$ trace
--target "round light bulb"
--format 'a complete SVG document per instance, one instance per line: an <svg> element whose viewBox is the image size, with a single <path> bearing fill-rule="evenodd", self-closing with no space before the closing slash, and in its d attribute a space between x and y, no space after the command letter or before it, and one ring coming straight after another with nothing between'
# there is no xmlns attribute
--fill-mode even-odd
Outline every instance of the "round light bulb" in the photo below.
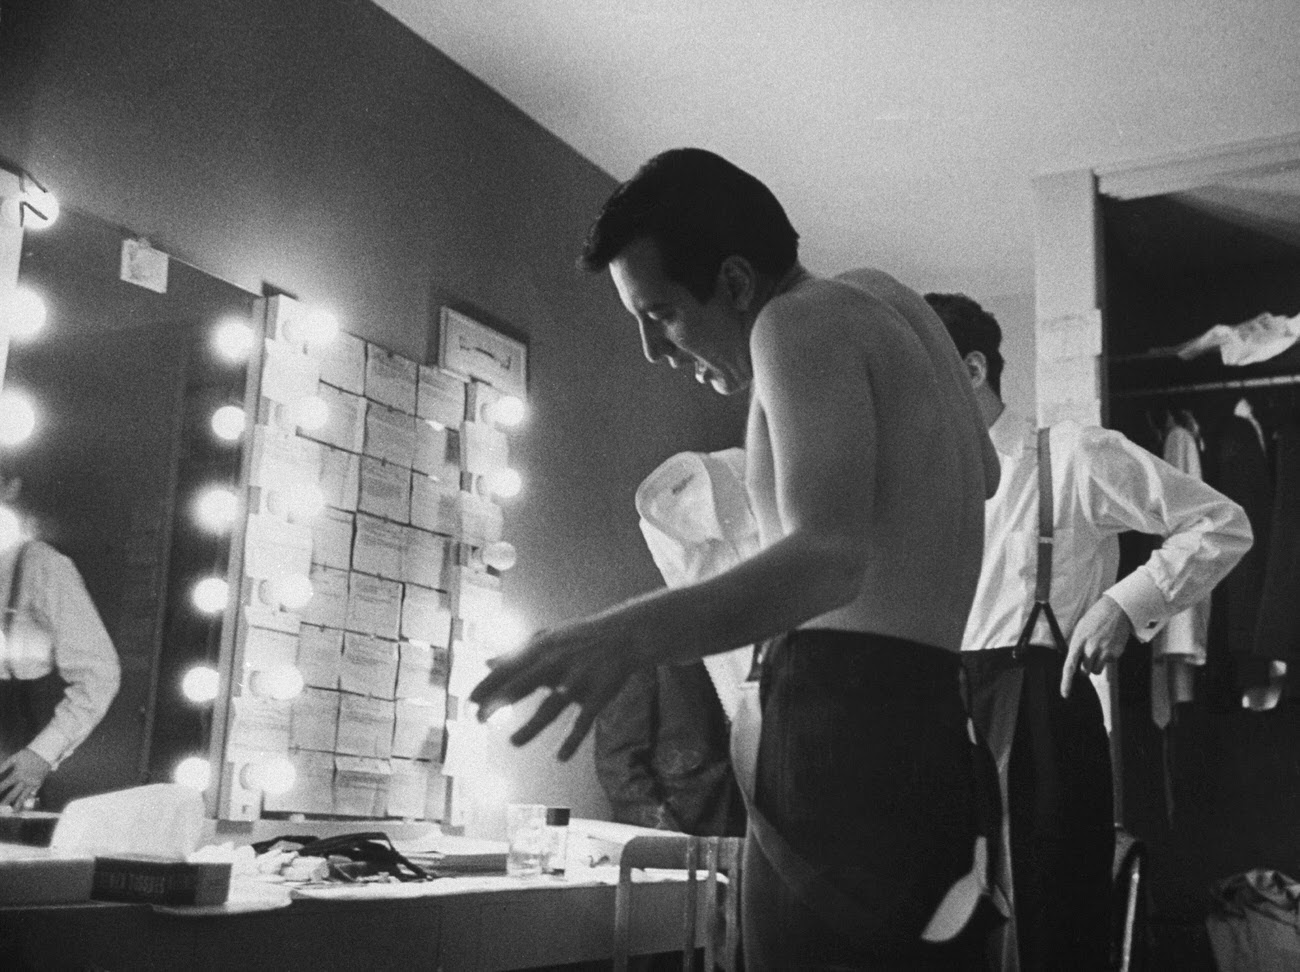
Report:
<svg viewBox="0 0 1300 972"><path fill-rule="evenodd" d="M234 364L247 360L254 344L254 330L246 321L235 318L227 318L218 323L212 335L213 346L219 357L228 362Z"/></svg>
<svg viewBox="0 0 1300 972"><path fill-rule="evenodd" d="M226 606L228 598L228 585L224 579L217 577L209 577L201 580L195 584L191 591L191 599L194 607L202 613L213 614L223 611Z"/></svg>
<svg viewBox="0 0 1300 972"><path fill-rule="evenodd" d="M184 695L189 701L200 704L212 701L218 696L220 680L218 672L209 666L199 665L190 669L183 678L181 687Z"/></svg>
<svg viewBox="0 0 1300 972"><path fill-rule="evenodd" d="M478 551L478 560L486 567L501 571L505 571L514 567L517 561L517 551L513 544L506 541L497 541L486 545Z"/></svg>
<svg viewBox="0 0 1300 972"><path fill-rule="evenodd" d="M296 781L296 770L292 762L285 756L267 756L254 763L249 763L241 774L241 780L248 788L260 790L267 794L278 795L286 793L293 788Z"/></svg>
<svg viewBox="0 0 1300 972"><path fill-rule="evenodd" d="M210 487L198 496L194 505L194 516L203 528L214 533L223 533L229 530L238 513L239 507L238 496L227 487Z"/></svg>
<svg viewBox="0 0 1300 972"><path fill-rule="evenodd" d="M177 765L173 773L173 779L176 784L197 790L204 790L208 787L211 777L211 768L208 760L197 756L192 756L184 759Z"/></svg>
<svg viewBox="0 0 1300 972"><path fill-rule="evenodd" d="M300 574L286 574L273 578L268 582L269 592L273 602L290 611L299 611L309 603L314 593L310 578Z"/></svg>
<svg viewBox="0 0 1300 972"><path fill-rule="evenodd" d="M317 431L325 427L329 420L330 412L327 402L318 396L309 396L297 400L289 405L287 409L287 416L292 424L308 431Z"/></svg>
<svg viewBox="0 0 1300 972"><path fill-rule="evenodd" d="M6 551L18 545L23 539L22 520L16 511L6 505L0 505L0 552Z"/></svg>
<svg viewBox="0 0 1300 972"><path fill-rule="evenodd" d="M222 440L232 442L239 440L243 434L245 429L246 419L244 411L241 407L233 405L227 405L219 408L212 415L211 426L214 433Z"/></svg>
<svg viewBox="0 0 1300 972"><path fill-rule="evenodd" d="M522 489L522 478L518 472L512 469L504 467L484 474L483 481L485 487L494 496L505 499L515 497Z"/></svg>
<svg viewBox="0 0 1300 972"><path fill-rule="evenodd" d="M491 422L504 427L515 427L523 421L526 411L524 403L520 398L512 395L504 395L488 406L487 416Z"/></svg>
<svg viewBox="0 0 1300 972"><path fill-rule="evenodd" d="M16 389L8 389L0 393L0 447L13 447L21 444L29 438L35 429L37 421L36 410L32 401L26 394Z"/></svg>
<svg viewBox="0 0 1300 972"><path fill-rule="evenodd" d="M14 291L12 301L11 330L11 338L18 341L26 341L34 337L44 328L47 318L47 308L44 300L37 292L26 286L19 286Z"/></svg>
<svg viewBox="0 0 1300 972"><path fill-rule="evenodd" d="M300 695L305 685L301 671L293 665L280 665L255 671L250 675L250 689L258 696L279 701L290 700Z"/></svg>

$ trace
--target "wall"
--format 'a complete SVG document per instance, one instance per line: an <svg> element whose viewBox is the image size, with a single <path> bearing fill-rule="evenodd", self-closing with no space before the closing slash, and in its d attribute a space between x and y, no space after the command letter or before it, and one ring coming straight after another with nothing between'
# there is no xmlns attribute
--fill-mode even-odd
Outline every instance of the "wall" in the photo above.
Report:
<svg viewBox="0 0 1300 972"><path fill-rule="evenodd" d="M659 584L630 507L636 484L661 459L683 448L717 449L740 441L743 403L722 401L681 374L645 366L631 325L607 281L582 277L571 266L590 219L615 181L365 0L211 0L203 4L134 0L105 4L67 0L24 0L0 5L0 157L28 168L69 203L149 238L154 245L253 292L267 284L336 310L347 329L408 356L429 361L433 294L452 294L510 322L531 340L531 422L516 441L526 490L507 511L507 533L519 546L520 564L506 579L507 598L535 625L548 625ZM552 760L560 737L553 731L523 752L501 743L488 757L511 778L506 798L572 803L577 814L600 815L606 810L585 749L566 767Z"/></svg>

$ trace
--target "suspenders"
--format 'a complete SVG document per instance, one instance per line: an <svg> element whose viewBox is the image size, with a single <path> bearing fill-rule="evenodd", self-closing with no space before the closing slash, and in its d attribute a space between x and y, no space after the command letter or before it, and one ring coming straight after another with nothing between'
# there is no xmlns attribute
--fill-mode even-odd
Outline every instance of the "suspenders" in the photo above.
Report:
<svg viewBox="0 0 1300 972"><path fill-rule="evenodd" d="M24 557L28 544L24 542L17 550L5 607L0 615L0 647L5 649L0 655L0 664L8 673L8 677L12 678L13 674L10 663L7 642L17 610L21 589Z"/></svg>
<svg viewBox="0 0 1300 972"><path fill-rule="evenodd" d="M1037 553L1037 571L1033 605L1028 619L1013 650L1013 657L1018 660L1022 658L1029 645L1040 615L1045 615L1056 648L1067 652L1068 647L1050 604L1052 576L1052 557L1054 546L1054 521L1050 449L1050 428L1039 428L1037 439L1038 467L1039 519Z"/></svg>

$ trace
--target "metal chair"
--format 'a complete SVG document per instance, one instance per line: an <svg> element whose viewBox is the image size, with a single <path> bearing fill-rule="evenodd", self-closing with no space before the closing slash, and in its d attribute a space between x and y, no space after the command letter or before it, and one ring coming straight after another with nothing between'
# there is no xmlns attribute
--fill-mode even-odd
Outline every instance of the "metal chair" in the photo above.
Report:
<svg viewBox="0 0 1300 972"><path fill-rule="evenodd" d="M712 972L719 965L728 972L736 972L740 947L739 926L739 904L743 839L734 837L698 837L680 834L665 833L632 837L623 847L619 862L619 880L616 891L613 969L617 972L627 971L632 900L632 870L642 868L684 870L686 874L686 891L683 909L683 969L688 972L694 968L694 958L698 940L697 916L700 912L698 871L705 870L707 875L704 881L704 911L710 923L703 936L705 971ZM719 915L719 875L725 875L726 883Z"/></svg>
<svg viewBox="0 0 1300 972"><path fill-rule="evenodd" d="M1112 967L1120 972L1136 972L1146 967L1146 939L1145 870L1147 851L1144 843L1117 825L1113 862L1114 914L1113 958Z"/></svg>

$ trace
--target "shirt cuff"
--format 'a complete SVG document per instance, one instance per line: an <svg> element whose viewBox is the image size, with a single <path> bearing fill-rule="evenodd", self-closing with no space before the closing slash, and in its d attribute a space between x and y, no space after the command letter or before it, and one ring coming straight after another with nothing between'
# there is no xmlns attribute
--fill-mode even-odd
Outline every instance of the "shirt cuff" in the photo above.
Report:
<svg viewBox="0 0 1300 972"><path fill-rule="evenodd" d="M48 762L51 767L51 771L55 770L72 749L71 742L57 727L49 726L44 730L26 747Z"/></svg>
<svg viewBox="0 0 1300 972"><path fill-rule="evenodd" d="M1135 636L1142 642L1148 642L1163 628L1169 616L1168 603L1156 584L1144 568L1140 567L1110 587L1105 593L1117 603L1127 616L1132 624Z"/></svg>

